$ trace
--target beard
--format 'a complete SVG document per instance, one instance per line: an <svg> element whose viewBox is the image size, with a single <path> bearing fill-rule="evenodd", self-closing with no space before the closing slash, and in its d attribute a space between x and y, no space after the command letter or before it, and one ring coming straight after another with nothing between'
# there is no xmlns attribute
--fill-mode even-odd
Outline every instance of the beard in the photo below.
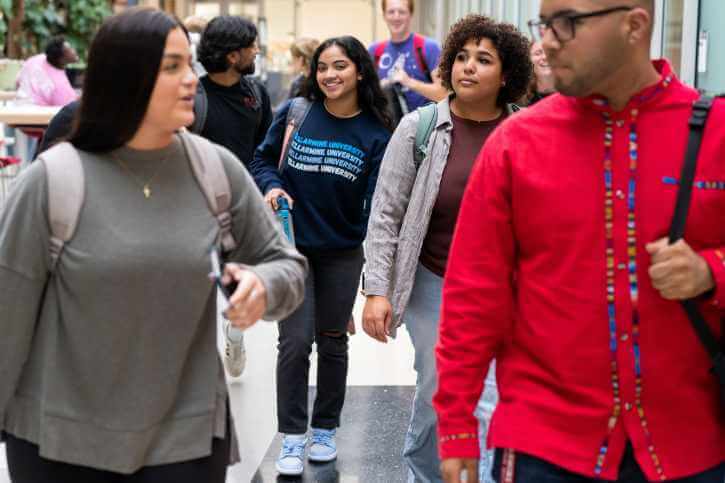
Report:
<svg viewBox="0 0 725 483"><path fill-rule="evenodd" d="M234 69L242 76L250 75L255 72L255 63L253 59L249 64L244 64L240 61L234 65Z"/></svg>

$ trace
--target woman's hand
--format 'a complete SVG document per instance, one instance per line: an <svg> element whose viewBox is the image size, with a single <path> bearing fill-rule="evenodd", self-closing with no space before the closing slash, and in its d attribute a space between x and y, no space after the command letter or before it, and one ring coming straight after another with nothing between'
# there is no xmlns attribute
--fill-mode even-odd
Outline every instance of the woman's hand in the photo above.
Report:
<svg viewBox="0 0 725 483"><path fill-rule="evenodd" d="M224 315L231 323L233 327L243 330L252 326L263 316L267 308L267 299L266 288L257 275L248 269L238 264L232 263L226 263L221 282L224 286L234 282L238 284L229 301L229 307L225 310Z"/></svg>
<svg viewBox="0 0 725 483"><path fill-rule="evenodd" d="M392 318L392 307L390 302L387 297L370 295L366 297L366 300L363 312L363 329L369 336L383 343L387 343L387 337L391 335L389 329Z"/></svg>
<svg viewBox="0 0 725 483"><path fill-rule="evenodd" d="M264 198L266 203L275 211L278 209L277 203L277 199L281 196L287 199L289 204L290 208L293 208L294 201L292 197L286 192L280 188L273 188L265 194Z"/></svg>

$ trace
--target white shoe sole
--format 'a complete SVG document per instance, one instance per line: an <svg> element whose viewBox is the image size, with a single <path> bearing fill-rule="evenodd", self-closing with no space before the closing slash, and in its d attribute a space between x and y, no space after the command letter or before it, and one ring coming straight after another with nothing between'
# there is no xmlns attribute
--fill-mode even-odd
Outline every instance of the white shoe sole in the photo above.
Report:
<svg viewBox="0 0 725 483"><path fill-rule="evenodd" d="M275 467L277 472L281 475L286 476L298 476L303 474L304 470L304 467L300 470L294 470L284 469L280 467L277 463L275 463Z"/></svg>
<svg viewBox="0 0 725 483"><path fill-rule="evenodd" d="M322 463L327 462L334 461L337 457L337 452L334 453L328 456L322 457L316 457L310 454L308 454L308 460L312 462Z"/></svg>

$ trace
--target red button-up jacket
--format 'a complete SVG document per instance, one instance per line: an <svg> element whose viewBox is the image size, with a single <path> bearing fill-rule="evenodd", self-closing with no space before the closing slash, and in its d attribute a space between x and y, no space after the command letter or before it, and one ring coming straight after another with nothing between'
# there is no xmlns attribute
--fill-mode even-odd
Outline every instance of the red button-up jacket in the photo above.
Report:
<svg viewBox="0 0 725 483"><path fill-rule="evenodd" d="M697 92L678 81L665 61L654 62L663 80L634 97L622 112L613 112L602 98L573 99L556 94L507 120L488 140L477 160L463 199L444 284L442 314L437 355L439 386L434 402L439 418L440 456L476 458L479 453L474 412L489 362L496 357L500 400L489 429L489 446L525 452L585 476L615 479L627 439L632 442L638 462L649 479L673 479L700 472L725 461L725 413L718 400L716 379L709 373L710 362L679 303L664 300L653 287L648 272L650 258L644 245L668 235L688 134L688 121ZM725 103L719 101L713 109L704 134L685 239L708 263L716 284L715 292L701 302L702 311L718 335L725 302Z"/></svg>

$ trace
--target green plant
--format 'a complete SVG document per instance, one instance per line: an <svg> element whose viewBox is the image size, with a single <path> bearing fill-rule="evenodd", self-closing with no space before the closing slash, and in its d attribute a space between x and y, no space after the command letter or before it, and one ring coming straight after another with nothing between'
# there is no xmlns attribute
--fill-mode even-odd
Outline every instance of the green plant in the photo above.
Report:
<svg viewBox="0 0 725 483"><path fill-rule="evenodd" d="M85 59L91 38L104 19L112 13L109 0L0 0L0 49L13 52L22 57L26 57L42 51L48 40L54 35L63 34L77 51L81 59ZM22 18L22 32L10 32L10 24L19 11ZM8 43L16 42L13 49L6 48Z"/></svg>
<svg viewBox="0 0 725 483"><path fill-rule="evenodd" d="M59 11L55 2L46 0L25 0L25 15L23 23L24 31L29 35L25 35L23 39L22 50L27 53L30 54L42 51L48 40L53 36L63 32L66 26L65 18Z"/></svg>
<svg viewBox="0 0 725 483"><path fill-rule="evenodd" d="M67 14L68 22L66 35L70 42L72 42L78 53L81 59L85 59L90 41L94 34L106 17L112 13L108 0L73 0L68 2Z"/></svg>

